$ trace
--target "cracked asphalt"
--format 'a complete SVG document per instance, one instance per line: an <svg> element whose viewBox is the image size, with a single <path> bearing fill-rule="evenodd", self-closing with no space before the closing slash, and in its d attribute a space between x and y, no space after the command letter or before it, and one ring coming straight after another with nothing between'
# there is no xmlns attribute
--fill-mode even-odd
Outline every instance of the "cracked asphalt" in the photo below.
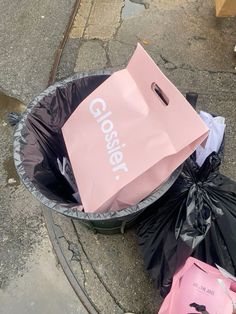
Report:
<svg viewBox="0 0 236 314"><path fill-rule="evenodd" d="M0 23L0 45L1 49L0 70L0 90L7 94L15 97L21 101L6 100L5 96L0 97L0 145L1 149L0 162L0 291L1 313L86 313L71 288L58 264L50 243L42 214L42 207L25 189L19 181L15 172L12 159L12 130L6 119L7 112L25 110L21 102L26 104L43 90L46 86L55 51L61 39L73 5L74 1L48 0L35 1L23 0L20 6L17 0L12 1L0 0L0 5L3 13ZM199 94L198 108L226 117L226 133L225 156L221 169L223 173L236 180L236 133L235 129L236 113L235 105L236 99L236 58L233 51L236 37L236 18L216 18L213 0L148 0L144 1L114 0L111 7L110 0L81 0L80 7L57 73L57 80L64 78L76 72L86 72L108 68L114 70L124 68L139 41L166 75L182 92L193 91ZM77 222L53 212L53 216L62 250L76 277L98 308L100 313L106 314L131 312L137 314L155 313L162 301L145 272L137 246L135 234L132 230L122 235L108 235L95 234Z"/></svg>

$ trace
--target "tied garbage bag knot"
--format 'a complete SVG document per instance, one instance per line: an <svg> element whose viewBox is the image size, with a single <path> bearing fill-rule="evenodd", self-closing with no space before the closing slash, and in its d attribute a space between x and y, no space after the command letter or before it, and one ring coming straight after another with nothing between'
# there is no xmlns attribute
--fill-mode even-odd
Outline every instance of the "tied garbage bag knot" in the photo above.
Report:
<svg viewBox="0 0 236 314"><path fill-rule="evenodd" d="M212 220L224 214L217 201L209 197L210 189L213 187L212 180L215 176L215 172L219 169L220 160L216 153L212 153L200 169L191 157L186 161L183 172L186 182L185 186L187 191L185 208L186 208L186 216L184 222L182 222L182 218L176 221L175 233L176 239L181 238L185 243L187 245L193 249L204 239L211 226Z"/></svg>
<svg viewBox="0 0 236 314"><path fill-rule="evenodd" d="M194 184L190 189L186 204L186 218L180 230L176 226L176 238L180 237L187 245L194 249L197 245L199 243L203 240L211 225L212 213L210 208L206 204L204 205L203 197L204 193L196 184Z"/></svg>

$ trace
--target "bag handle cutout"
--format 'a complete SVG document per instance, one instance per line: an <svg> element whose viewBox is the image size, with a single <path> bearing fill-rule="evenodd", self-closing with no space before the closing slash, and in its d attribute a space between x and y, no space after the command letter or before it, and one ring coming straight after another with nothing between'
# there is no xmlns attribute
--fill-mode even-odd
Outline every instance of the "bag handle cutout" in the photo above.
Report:
<svg viewBox="0 0 236 314"><path fill-rule="evenodd" d="M161 89L154 81L151 85L151 88L152 90L161 101L164 106L168 106L169 104L169 99Z"/></svg>

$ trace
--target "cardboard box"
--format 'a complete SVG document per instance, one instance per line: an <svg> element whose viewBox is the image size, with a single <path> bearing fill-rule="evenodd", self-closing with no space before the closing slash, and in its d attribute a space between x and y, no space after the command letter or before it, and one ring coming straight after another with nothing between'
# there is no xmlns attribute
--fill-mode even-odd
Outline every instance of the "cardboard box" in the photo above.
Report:
<svg viewBox="0 0 236 314"><path fill-rule="evenodd" d="M236 16L236 0L215 0L216 6L216 16L219 17L223 17Z"/></svg>

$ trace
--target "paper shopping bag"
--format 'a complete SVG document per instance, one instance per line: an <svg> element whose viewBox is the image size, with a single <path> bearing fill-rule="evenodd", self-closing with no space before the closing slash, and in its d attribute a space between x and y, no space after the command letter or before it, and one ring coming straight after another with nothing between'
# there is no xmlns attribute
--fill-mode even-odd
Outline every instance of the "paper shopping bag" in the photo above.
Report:
<svg viewBox="0 0 236 314"><path fill-rule="evenodd" d="M212 314L232 314L235 307L236 295L234 287L235 287L234 281L226 276L223 275L223 271L219 271L218 269L213 267L194 258L190 257L186 262L183 268L178 271L174 276L171 290L165 299L158 314L174 314L178 313L183 314L199 313Z"/></svg>
<svg viewBox="0 0 236 314"><path fill-rule="evenodd" d="M138 45L127 67L113 74L81 103L66 122L62 129L68 153L84 208L85 212L92 212L108 210L118 210L128 206L136 204L147 196L156 188L162 184L170 175L195 149L206 138L208 130L205 124L191 106L173 84L169 81L142 47Z"/></svg>

